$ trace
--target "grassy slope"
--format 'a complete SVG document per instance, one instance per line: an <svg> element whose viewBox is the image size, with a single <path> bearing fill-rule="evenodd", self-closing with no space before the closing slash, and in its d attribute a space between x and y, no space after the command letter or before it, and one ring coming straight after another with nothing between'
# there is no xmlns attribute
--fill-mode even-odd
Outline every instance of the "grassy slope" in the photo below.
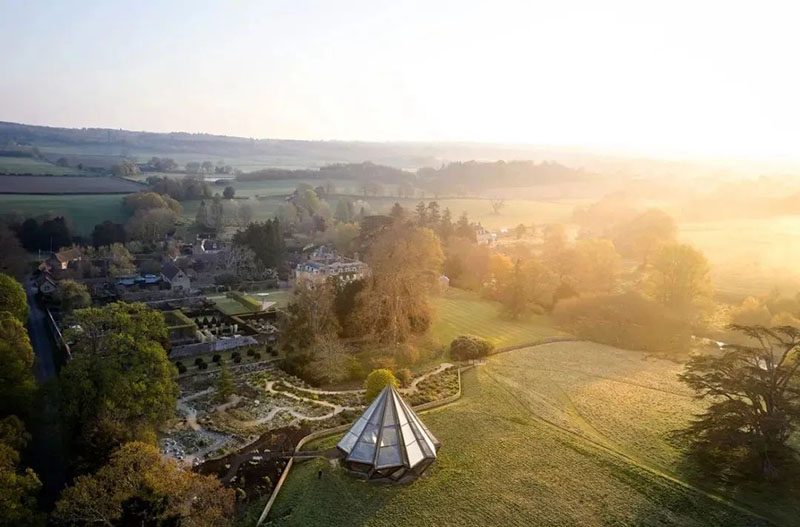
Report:
<svg viewBox="0 0 800 527"><path fill-rule="evenodd" d="M679 366L635 353L589 343L559 343L499 355L464 376L464 398L455 405L425 414L423 419L443 444L438 461L422 480L401 487L366 484L321 460L296 465L270 516L271 525L451 525L684 525L763 525L767 522L744 513L738 504L715 498L678 480L675 469L680 453L665 439L669 431L682 426L698 406L674 378ZM781 502L771 496L755 506L788 526L800 513L797 503ZM326 472L321 482L315 478L320 467Z"/></svg>
<svg viewBox="0 0 800 527"><path fill-rule="evenodd" d="M496 302L481 299L477 294L450 287L445 294L435 299L436 312L431 334L433 338L442 344L449 344L452 339L462 334L471 334L488 339L499 347L530 342L545 337L554 336L563 334L553 328L549 317L533 315L520 320L508 320L500 315L500 305Z"/></svg>

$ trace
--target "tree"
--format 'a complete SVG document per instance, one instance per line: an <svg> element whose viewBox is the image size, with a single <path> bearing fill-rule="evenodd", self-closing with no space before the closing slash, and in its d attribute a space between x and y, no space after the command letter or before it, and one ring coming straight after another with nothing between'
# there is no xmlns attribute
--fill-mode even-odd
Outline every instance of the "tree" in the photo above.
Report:
<svg viewBox="0 0 800 527"><path fill-rule="evenodd" d="M574 247L563 252L561 262L561 276L572 288L580 293L593 292L609 292L615 284L619 272L621 268L621 259L612 242L604 239L584 239L577 241Z"/></svg>
<svg viewBox="0 0 800 527"><path fill-rule="evenodd" d="M0 273L0 312L4 311L9 313L18 320L23 323L27 322L28 312L27 297L21 283L10 276Z"/></svg>
<svg viewBox="0 0 800 527"><path fill-rule="evenodd" d="M209 216L210 226L217 231L221 231L224 226L224 208L221 200L218 194L213 197L209 211Z"/></svg>
<svg viewBox="0 0 800 527"><path fill-rule="evenodd" d="M25 273L27 269L28 256L26 252L23 248L17 235L10 229L3 225L0 225L0 273L4 273L16 277L22 277Z"/></svg>
<svg viewBox="0 0 800 527"><path fill-rule="evenodd" d="M500 301L506 314L512 319L516 319L528 312L529 302L526 280L522 271L521 263L518 259L514 264L514 268L509 280L501 290Z"/></svg>
<svg viewBox="0 0 800 527"><path fill-rule="evenodd" d="M354 253L356 249L356 242L360 233L360 228L358 224L354 223L343 223L339 222L334 228L332 234L334 246L338 252L344 255L350 255Z"/></svg>
<svg viewBox="0 0 800 527"><path fill-rule="evenodd" d="M235 393L236 387L233 381L233 377L226 363L222 363L216 383L217 399L222 402L227 401Z"/></svg>
<svg viewBox="0 0 800 527"><path fill-rule="evenodd" d="M101 247L98 252L98 256L109 262L109 273L114 277L130 275L136 272L136 267L133 256L127 248L122 243L115 243L108 246Z"/></svg>
<svg viewBox="0 0 800 527"><path fill-rule="evenodd" d="M205 228L210 228L212 225L210 219L209 211L204 200L202 200L196 214L195 223L199 226Z"/></svg>
<svg viewBox="0 0 800 527"><path fill-rule="evenodd" d="M127 236L123 225L106 220L105 221L95 226L92 232L92 242L95 247L107 246L117 243L124 244L127 240Z"/></svg>
<svg viewBox="0 0 800 527"><path fill-rule="evenodd" d="M316 281L306 278L300 278L295 282L292 297L286 309L286 314L282 322L282 331L280 335L280 345L286 355L286 367L293 373L304 376L310 376L310 372L306 369L308 364L316 359L318 350L328 351L332 349L327 343L337 335L340 329L334 309L334 291L333 284L327 281ZM320 376L308 380L319 381Z"/></svg>
<svg viewBox="0 0 800 527"><path fill-rule="evenodd" d="M176 374L163 347L168 341L166 326L162 314L141 304L129 304L118 302L103 307L82 309L73 313L74 327L66 331L65 337L73 342L71 359L62 370L60 380L63 425L80 453L89 456L84 458L91 465L101 461L119 444L133 440L155 441L155 432L174 412L178 389L174 379Z"/></svg>
<svg viewBox="0 0 800 527"><path fill-rule="evenodd" d="M417 226L424 227L428 225L428 211L424 201L420 201L417 205L415 211L415 219Z"/></svg>
<svg viewBox="0 0 800 527"><path fill-rule="evenodd" d="M559 265L559 261L567 247L567 240L566 229L563 224L549 224L544 227L543 233L542 254L543 261L552 268L557 268Z"/></svg>
<svg viewBox="0 0 800 527"><path fill-rule="evenodd" d="M23 469L19 466L20 460L19 450L23 449L29 441L22 422L13 415L0 420L0 527L12 527L41 524L37 504L36 496L41 488L41 482L32 469Z"/></svg>
<svg viewBox="0 0 800 527"><path fill-rule="evenodd" d="M243 203L239 205L237 212L237 216L239 221L239 226L244 227L250 224L253 220L254 213L252 207L247 203Z"/></svg>
<svg viewBox="0 0 800 527"><path fill-rule="evenodd" d="M662 246L652 263L648 278L648 284L655 299L665 305L676 308L682 308L690 306L693 302L703 297L710 295L711 289L710 267L703 253L686 244L671 243Z"/></svg>
<svg viewBox="0 0 800 527"><path fill-rule="evenodd" d="M520 223L515 229L515 231L516 239L520 239L524 237L526 233L526 228L524 224Z"/></svg>
<svg viewBox="0 0 800 527"><path fill-rule="evenodd" d="M177 523L125 523L121 521L124 515L149 517L159 521L179 521L179 525L192 527L229 525L233 512L235 499L233 490L224 488L215 477L200 474L179 468L174 460L163 458L155 446L139 442L132 442L124 445L114 453L108 463L91 476L78 476L70 487L64 490L55 508L54 517L61 523L72 525L177 525Z"/></svg>
<svg viewBox="0 0 800 527"><path fill-rule="evenodd" d="M499 215L500 214L500 210L505 206L505 200L501 199L497 199L495 200L491 200L491 202L492 210L495 215Z"/></svg>
<svg viewBox="0 0 800 527"><path fill-rule="evenodd" d="M261 264L268 268L276 268L283 263L283 256L285 252L285 246L283 237L283 233L280 221L277 218L263 222L250 223L245 229L237 231L233 237L233 246L247 247L252 250Z"/></svg>
<svg viewBox="0 0 800 527"><path fill-rule="evenodd" d="M334 215L335 219L341 222L350 222L353 218L352 203L341 198L337 203Z"/></svg>
<svg viewBox="0 0 800 527"><path fill-rule="evenodd" d="M429 299L430 292L438 287L443 257L439 240L431 230L406 224L394 224L377 236L370 248L366 260L371 270L364 289L358 296L358 318L367 334L381 342L394 343L404 342L412 333L423 334L430 324L431 310Z"/></svg>
<svg viewBox="0 0 800 527"><path fill-rule="evenodd" d="M485 339L470 335L463 335L453 339L450 345L450 354L452 359L457 360L474 360L486 357L494 351L494 345Z"/></svg>
<svg viewBox="0 0 800 527"><path fill-rule="evenodd" d="M659 209L650 209L638 215L628 222L624 222L614 227L613 238L614 242L623 256L634 258L646 264L662 244L675 242L677 235L677 226L673 218Z"/></svg>
<svg viewBox="0 0 800 527"><path fill-rule="evenodd" d="M428 203L427 210L427 223L429 227L433 229L437 229L441 221L441 216L438 203L436 201L432 201Z"/></svg>
<svg viewBox="0 0 800 527"><path fill-rule="evenodd" d="M233 199L235 195L235 189L234 187L229 185L224 188L223 193L223 197L226 199Z"/></svg>
<svg viewBox="0 0 800 527"><path fill-rule="evenodd" d="M445 208L442 214L439 226L438 227L438 232L440 239L444 242L446 242L454 232L454 227L452 221L451 213L449 208Z"/></svg>
<svg viewBox="0 0 800 527"><path fill-rule="evenodd" d="M140 174L139 168L136 164L129 161L124 162L112 166L111 171L112 175L116 177L132 177Z"/></svg>
<svg viewBox="0 0 800 527"><path fill-rule="evenodd" d="M34 355L26 328L22 322L7 312L0 312L0 415L26 415L29 410L31 401L36 389L33 374Z"/></svg>
<svg viewBox="0 0 800 527"><path fill-rule="evenodd" d="M396 221L404 221L407 217L407 211L397 202L395 202L390 212L389 216Z"/></svg>
<svg viewBox="0 0 800 527"><path fill-rule="evenodd" d="M174 211L164 208L153 208L155 209L140 210L131 218L126 229L130 234L132 238L143 242L161 240L174 231L178 216Z"/></svg>
<svg viewBox="0 0 800 527"><path fill-rule="evenodd" d="M386 386L391 385L398 387L399 383L390 369L378 369L372 371L367 377L364 384L365 394L365 401L368 403L375 399Z"/></svg>
<svg viewBox="0 0 800 527"><path fill-rule="evenodd" d="M759 460L761 472L767 479L774 479L779 473L778 463L787 456L786 442L796 429L800 413L800 387L798 371L800 367L800 329L788 326L769 329L759 326L731 326L749 338L752 345L726 344L721 355L699 355L691 358L679 378L696 392L696 397L711 400L708 408L683 433L692 439L695 450L713 457L733 457L741 453Z"/></svg>
<svg viewBox="0 0 800 527"><path fill-rule="evenodd" d="M187 162L185 165L185 172L188 174L197 174L201 171L201 166L199 162Z"/></svg>
<svg viewBox="0 0 800 527"><path fill-rule="evenodd" d="M306 376L316 383L335 383L345 380L348 376L351 356L335 334L328 334L316 339L314 344L313 357L307 365L305 369Z"/></svg>
<svg viewBox="0 0 800 527"><path fill-rule="evenodd" d="M202 162L201 167L202 171L206 173L213 173L214 169L214 164L210 161L207 160Z"/></svg>
<svg viewBox="0 0 800 527"><path fill-rule="evenodd" d="M71 314L74 310L85 308L91 306L91 296L86 286L83 284L70 279L60 280L56 291L55 298L60 304L62 312L66 315Z"/></svg>
<svg viewBox="0 0 800 527"><path fill-rule="evenodd" d="M475 228L469 221L467 214L463 212L456 224L455 229L455 233L456 235L475 242L477 241L477 237L476 233Z"/></svg>

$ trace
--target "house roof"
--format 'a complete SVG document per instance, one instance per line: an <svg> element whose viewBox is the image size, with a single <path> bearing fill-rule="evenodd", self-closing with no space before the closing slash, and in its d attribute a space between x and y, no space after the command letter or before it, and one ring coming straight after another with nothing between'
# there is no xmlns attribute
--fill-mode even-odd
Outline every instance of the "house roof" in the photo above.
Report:
<svg viewBox="0 0 800 527"><path fill-rule="evenodd" d="M180 268L171 260L165 260L162 267L162 273L166 279L171 281L173 279L180 273L182 272Z"/></svg>
<svg viewBox="0 0 800 527"><path fill-rule="evenodd" d="M380 470L405 468L411 470L426 461L430 462L436 458L436 453L439 443L414 412L401 397L391 383L380 393L339 442L336 447L346 454L346 461L371 466L372 470Z"/></svg>
<svg viewBox="0 0 800 527"><path fill-rule="evenodd" d="M81 253L80 249L76 248L71 248L69 249L63 249L58 252L54 255L56 259L61 263L67 263L81 258Z"/></svg>

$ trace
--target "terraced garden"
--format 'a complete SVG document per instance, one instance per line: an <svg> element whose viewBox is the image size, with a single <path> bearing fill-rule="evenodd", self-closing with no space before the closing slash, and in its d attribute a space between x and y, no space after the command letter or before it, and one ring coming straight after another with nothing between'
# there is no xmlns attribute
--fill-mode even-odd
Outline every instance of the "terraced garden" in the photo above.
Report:
<svg viewBox="0 0 800 527"><path fill-rule="evenodd" d="M456 404L423 414L423 420L442 443L439 459L420 480L400 487L362 483L325 459L296 464L268 518L268 526L356 525L369 526L425 525L465 526L470 525L665 525L688 526L715 525L795 525L800 513L800 501L747 489L711 489L692 482L678 467L682 449L668 439L669 432L686 424L692 413L702 408L674 377L681 366L641 354L589 343L553 343L497 355L463 375L463 398ZM328 447L336 437L322 442Z"/></svg>

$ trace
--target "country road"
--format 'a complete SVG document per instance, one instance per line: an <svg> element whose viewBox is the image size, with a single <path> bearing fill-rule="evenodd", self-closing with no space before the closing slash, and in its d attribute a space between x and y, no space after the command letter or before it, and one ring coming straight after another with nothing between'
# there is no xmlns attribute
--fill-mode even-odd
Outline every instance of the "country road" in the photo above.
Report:
<svg viewBox="0 0 800 527"><path fill-rule="evenodd" d="M36 288L35 283L29 281L26 288L29 309L28 332L35 356L34 375L39 388L38 411L29 425L32 433L32 467L38 475L43 485L40 497L40 504L44 510L49 510L66 484L67 468L62 448L58 412L58 401L54 383L58 369L57 364L60 352L50 334L46 320L47 314L35 298Z"/></svg>

